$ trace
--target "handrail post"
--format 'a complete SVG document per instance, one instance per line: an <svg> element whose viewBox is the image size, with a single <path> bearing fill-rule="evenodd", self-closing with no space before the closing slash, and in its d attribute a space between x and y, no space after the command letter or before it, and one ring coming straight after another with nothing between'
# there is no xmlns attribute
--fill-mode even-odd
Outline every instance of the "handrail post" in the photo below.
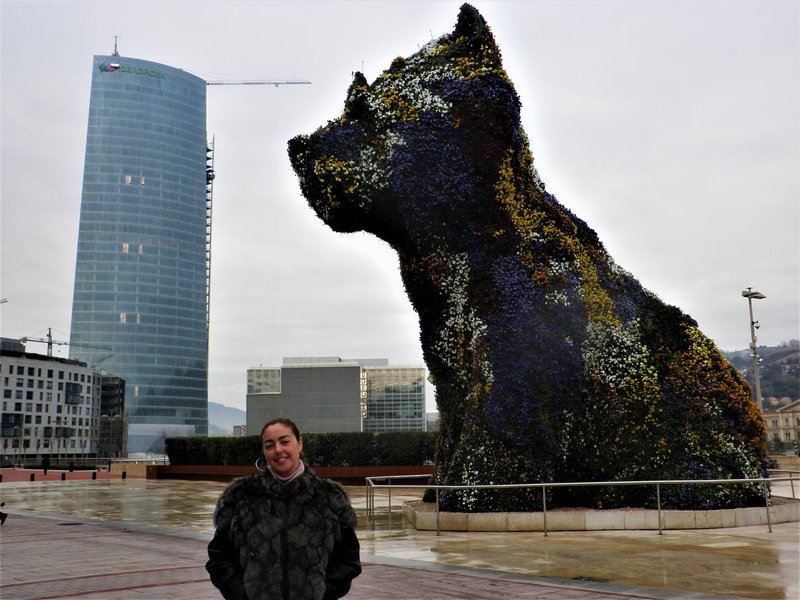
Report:
<svg viewBox="0 0 800 600"><path fill-rule="evenodd" d="M795 499L794 477L794 472L790 472L790 478L789 476L790 481L790 485L792 493L792 498Z"/></svg>
<svg viewBox="0 0 800 600"><path fill-rule="evenodd" d="M392 530L392 497L391 499L392 490L391 486L392 484L391 477L388 480L389 489L388 498L388 503L389 529Z"/></svg>
<svg viewBox="0 0 800 600"><path fill-rule="evenodd" d="M370 507L370 490L369 479L365 478L365 494L366 510L368 524L372 522Z"/></svg>
<svg viewBox="0 0 800 600"><path fill-rule="evenodd" d="M660 484L656 483L657 505L657 509L658 525L659 535L662 535L662 525L661 512L660 489Z"/></svg>
<svg viewBox="0 0 800 600"><path fill-rule="evenodd" d="M544 536L548 536L547 519L546 491L546 486L543 485L541 489L542 489L543 499L543 520Z"/></svg>
<svg viewBox="0 0 800 600"><path fill-rule="evenodd" d="M763 485L765 501L768 527L769 532L772 533L771 517L769 507L770 509L769 502L769 489L765 480L762 484Z"/></svg>
<svg viewBox="0 0 800 600"><path fill-rule="evenodd" d="M439 490L438 486L435 490L436 506L436 535L439 536L440 534L439 511L440 513L439 506Z"/></svg>

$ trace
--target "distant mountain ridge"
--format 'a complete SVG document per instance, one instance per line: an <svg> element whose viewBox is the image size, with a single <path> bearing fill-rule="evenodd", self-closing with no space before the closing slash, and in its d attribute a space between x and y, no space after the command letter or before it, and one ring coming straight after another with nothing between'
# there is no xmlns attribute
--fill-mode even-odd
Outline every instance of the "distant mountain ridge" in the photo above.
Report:
<svg viewBox="0 0 800 600"><path fill-rule="evenodd" d="M214 402L208 402L209 435L214 436L231 436L233 433L233 427L237 425L245 425L246 421L246 412L242 410Z"/></svg>
<svg viewBox="0 0 800 600"><path fill-rule="evenodd" d="M777 346L757 346L757 352L761 361L759 370L762 394L763 398L767 399L773 397L778 399L787 398L794 400L800 399L800 341L792 340ZM722 352L739 372L743 374L753 388L754 382L752 363L752 358L750 349L728 351Z"/></svg>

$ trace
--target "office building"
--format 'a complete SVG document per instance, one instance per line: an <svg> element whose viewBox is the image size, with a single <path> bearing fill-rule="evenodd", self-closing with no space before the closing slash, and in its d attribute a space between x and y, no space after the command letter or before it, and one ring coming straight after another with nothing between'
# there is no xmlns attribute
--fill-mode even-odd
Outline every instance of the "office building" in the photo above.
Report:
<svg viewBox="0 0 800 600"><path fill-rule="evenodd" d="M93 63L71 326L70 357L125 379L129 453L160 452L166 436L208 435L207 387L211 192L213 181L213 149L208 146L206 132L206 82L188 72L161 64L115 55L94 57Z"/></svg>
<svg viewBox="0 0 800 600"><path fill-rule="evenodd" d="M305 357L301 358L284 358L282 367L252 368L247 371L247 432L260 432L263 424L276 417L288 417L296 422L301 431L321 433L359 431L379 432L390 431L424 431L426 427L425 406L425 367L390 367L387 359L344 359L337 357Z"/></svg>
<svg viewBox="0 0 800 600"><path fill-rule="evenodd" d="M437 412L427 412L426 415L426 431L439 431L440 427L440 414Z"/></svg>

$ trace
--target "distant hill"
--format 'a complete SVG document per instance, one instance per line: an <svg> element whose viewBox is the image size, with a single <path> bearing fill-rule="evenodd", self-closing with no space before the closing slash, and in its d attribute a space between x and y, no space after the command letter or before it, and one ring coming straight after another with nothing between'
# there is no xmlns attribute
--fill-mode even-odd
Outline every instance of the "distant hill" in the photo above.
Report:
<svg viewBox="0 0 800 600"><path fill-rule="evenodd" d="M213 402L208 402L209 435L214 436L232 436L234 425L244 425L246 422L246 412L242 410Z"/></svg>
<svg viewBox="0 0 800 600"><path fill-rule="evenodd" d="M762 360L759 371L763 398L775 397L779 399L788 397L792 400L800 399L800 341L792 340L775 347L757 346L758 355ZM722 352L726 357L745 377L752 387L754 386L751 351L745 348L744 350Z"/></svg>

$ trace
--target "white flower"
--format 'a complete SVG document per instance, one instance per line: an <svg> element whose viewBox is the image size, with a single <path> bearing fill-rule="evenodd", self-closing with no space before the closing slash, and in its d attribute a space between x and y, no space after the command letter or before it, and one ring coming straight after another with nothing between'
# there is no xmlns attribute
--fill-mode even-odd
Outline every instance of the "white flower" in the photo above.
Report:
<svg viewBox="0 0 800 600"><path fill-rule="evenodd" d="M487 326L468 305L469 266L466 254L448 255L443 252L439 252L432 257L432 263L446 266L438 273L440 285L446 296L447 307L443 326L438 331L438 340L433 344L437 356L457 372L462 384L467 384L470 380L470 373L462 362L465 349L474 355L479 340L486 334ZM487 384L492 382L492 373L490 365L485 361L481 361L479 367Z"/></svg>
<svg viewBox="0 0 800 600"><path fill-rule="evenodd" d="M641 340L638 320L634 320L626 325L611 326L590 322L587 329L588 335L581 348L586 376L597 377L612 389L619 391L634 380L656 378L656 372L651 363L649 351Z"/></svg>

